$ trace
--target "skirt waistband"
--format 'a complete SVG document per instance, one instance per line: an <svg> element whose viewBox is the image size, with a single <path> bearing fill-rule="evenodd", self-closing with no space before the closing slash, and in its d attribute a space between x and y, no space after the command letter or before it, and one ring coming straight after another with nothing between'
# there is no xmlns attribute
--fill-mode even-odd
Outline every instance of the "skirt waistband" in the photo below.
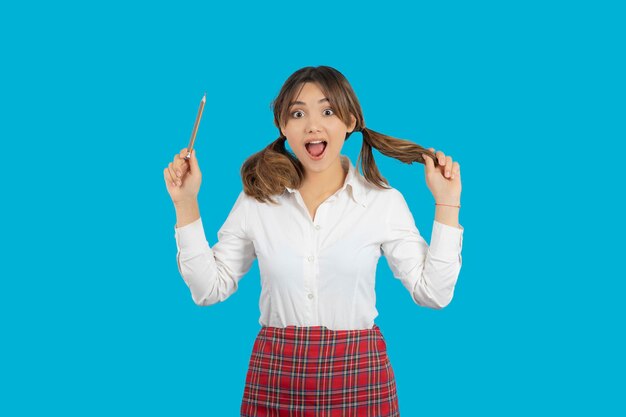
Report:
<svg viewBox="0 0 626 417"><path fill-rule="evenodd" d="M292 325L285 327L279 327L263 326L259 332L259 337L269 337L284 340L313 341L322 341L331 339L337 342L354 340L356 338L361 338L374 335L381 335L381 330L375 323L371 329L334 330L330 329L325 326L296 326Z"/></svg>

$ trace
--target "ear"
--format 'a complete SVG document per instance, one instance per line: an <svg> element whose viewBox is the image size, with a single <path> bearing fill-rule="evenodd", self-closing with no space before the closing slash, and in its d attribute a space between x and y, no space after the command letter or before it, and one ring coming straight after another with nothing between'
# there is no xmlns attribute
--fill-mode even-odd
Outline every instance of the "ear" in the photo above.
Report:
<svg viewBox="0 0 626 417"><path fill-rule="evenodd" d="M351 122L349 126L348 125L348 130L350 133L354 131L356 124L356 118L351 114L350 113Z"/></svg>

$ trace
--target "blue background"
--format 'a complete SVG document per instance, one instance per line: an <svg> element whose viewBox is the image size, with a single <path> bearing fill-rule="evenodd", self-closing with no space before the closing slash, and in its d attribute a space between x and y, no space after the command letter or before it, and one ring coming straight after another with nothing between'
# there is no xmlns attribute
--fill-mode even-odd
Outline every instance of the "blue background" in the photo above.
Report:
<svg viewBox="0 0 626 417"><path fill-rule="evenodd" d="M163 180L163 169L188 141L200 99L206 90L209 98L195 144L204 178L198 201L210 245L241 189L239 169L245 159L278 137L269 105L288 75L306 65L330 65L342 71L353 85L363 107L366 124L372 129L446 152L461 164L463 175L460 222L465 227L462 269L452 304L440 311L418 307L381 258L377 283L379 318L397 380L401 415L624 415L624 341L623 203L624 83L624 10L614 2L439 2L432 4L388 1L372 6L356 2L186 3L59 2L1 6L0 136L3 150L2 217L0 415L131 415L238 415L249 357L258 328L259 279L257 262L228 301L206 308L196 306L176 268L175 213ZM420 164L409 166L376 154L382 174L405 195L422 235L429 241L435 209ZM362 137L355 133L343 151L355 164Z"/></svg>

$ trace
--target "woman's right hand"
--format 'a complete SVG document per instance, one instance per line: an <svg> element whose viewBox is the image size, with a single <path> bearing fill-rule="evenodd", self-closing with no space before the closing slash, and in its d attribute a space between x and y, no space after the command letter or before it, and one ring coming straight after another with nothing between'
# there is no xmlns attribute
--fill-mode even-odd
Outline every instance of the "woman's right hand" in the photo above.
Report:
<svg viewBox="0 0 626 417"><path fill-rule="evenodd" d="M174 156L173 160L164 170L164 177L167 190L174 204L176 204L187 201L196 201L201 184L202 176L196 156L196 150L192 149L190 160L183 159L187 154L187 148L183 148L180 153Z"/></svg>

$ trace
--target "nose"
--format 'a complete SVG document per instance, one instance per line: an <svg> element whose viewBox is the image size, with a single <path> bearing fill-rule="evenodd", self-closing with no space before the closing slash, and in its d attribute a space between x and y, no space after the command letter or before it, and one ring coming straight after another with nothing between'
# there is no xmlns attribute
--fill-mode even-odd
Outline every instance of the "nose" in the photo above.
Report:
<svg viewBox="0 0 626 417"><path fill-rule="evenodd" d="M314 116L312 116L307 119L306 129L307 133L318 132L320 131L320 122L318 118Z"/></svg>

